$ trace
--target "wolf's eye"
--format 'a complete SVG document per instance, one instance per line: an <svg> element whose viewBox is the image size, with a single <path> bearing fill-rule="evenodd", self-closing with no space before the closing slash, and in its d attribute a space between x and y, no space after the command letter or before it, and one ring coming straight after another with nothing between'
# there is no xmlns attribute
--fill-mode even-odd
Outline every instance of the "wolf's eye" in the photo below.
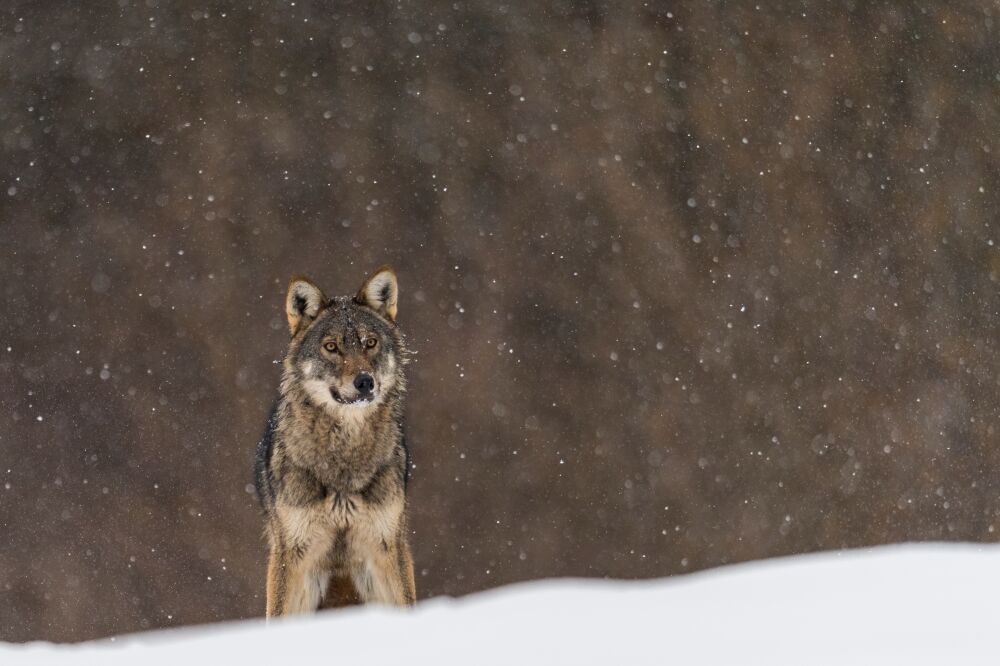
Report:
<svg viewBox="0 0 1000 666"><path fill-rule="evenodd" d="M369 349L374 348L378 342L377 338L373 337L370 337L365 340L365 347Z"/></svg>
<svg viewBox="0 0 1000 666"><path fill-rule="evenodd" d="M327 352L334 353L338 351L338 347L336 343L332 341L328 341L322 346Z"/></svg>

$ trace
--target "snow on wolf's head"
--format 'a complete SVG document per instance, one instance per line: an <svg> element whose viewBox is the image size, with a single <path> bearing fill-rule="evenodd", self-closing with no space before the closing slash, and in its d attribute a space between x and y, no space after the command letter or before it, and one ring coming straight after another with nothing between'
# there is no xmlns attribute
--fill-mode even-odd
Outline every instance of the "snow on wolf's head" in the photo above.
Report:
<svg viewBox="0 0 1000 666"><path fill-rule="evenodd" d="M397 277L390 267L383 266L366 280L356 295L327 298L315 284L303 277L293 279L289 286L286 301L286 314L292 339L284 363L284 390L300 389L310 402L340 416L359 415L402 390L405 347L396 321L398 293Z"/></svg>

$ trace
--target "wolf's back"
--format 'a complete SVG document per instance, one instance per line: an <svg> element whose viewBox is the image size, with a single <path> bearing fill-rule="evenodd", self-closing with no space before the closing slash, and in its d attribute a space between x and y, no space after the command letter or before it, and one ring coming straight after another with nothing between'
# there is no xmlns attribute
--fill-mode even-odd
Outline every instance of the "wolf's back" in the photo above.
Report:
<svg viewBox="0 0 1000 666"><path fill-rule="evenodd" d="M256 494L262 508L267 511L273 508L275 499L271 469L271 464L278 411L278 406L276 402L267 420L265 430L257 445L254 474Z"/></svg>

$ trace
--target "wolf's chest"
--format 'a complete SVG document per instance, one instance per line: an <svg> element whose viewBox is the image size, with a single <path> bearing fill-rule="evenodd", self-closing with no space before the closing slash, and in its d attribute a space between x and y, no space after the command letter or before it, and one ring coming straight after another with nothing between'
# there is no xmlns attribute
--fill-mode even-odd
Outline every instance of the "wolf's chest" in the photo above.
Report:
<svg viewBox="0 0 1000 666"><path fill-rule="evenodd" d="M296 465L309 471L321 484L325 494L334 495L338 493L356 493L367 485L380 465L384 464L379 449L366 439L350 440L326 436L299 440L293 443L289 448L290 456Z"/></svg>

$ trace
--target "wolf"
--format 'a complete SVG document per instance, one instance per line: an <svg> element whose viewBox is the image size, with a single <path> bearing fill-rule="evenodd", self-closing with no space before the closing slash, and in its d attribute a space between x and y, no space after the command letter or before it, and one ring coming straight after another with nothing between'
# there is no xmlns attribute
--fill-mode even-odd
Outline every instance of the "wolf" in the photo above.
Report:
<svg viewBox="0 0 1000 666"><path fill-rule="evenodd" d="M403 606L415 603L414 567L407 537L405 493L410 462L403 429L403 402L407 351L397 321L398 283L394 270L384 265L365 281L356 295L327 298L309 278L295 277L288 286L285 308L291 338L284 360L279 397L268 419L264 435L258 443L255 467L256 491L265 516L269 552L266 588L266 614L268 618L316 611L321 608L372 602Z"/></svg>

